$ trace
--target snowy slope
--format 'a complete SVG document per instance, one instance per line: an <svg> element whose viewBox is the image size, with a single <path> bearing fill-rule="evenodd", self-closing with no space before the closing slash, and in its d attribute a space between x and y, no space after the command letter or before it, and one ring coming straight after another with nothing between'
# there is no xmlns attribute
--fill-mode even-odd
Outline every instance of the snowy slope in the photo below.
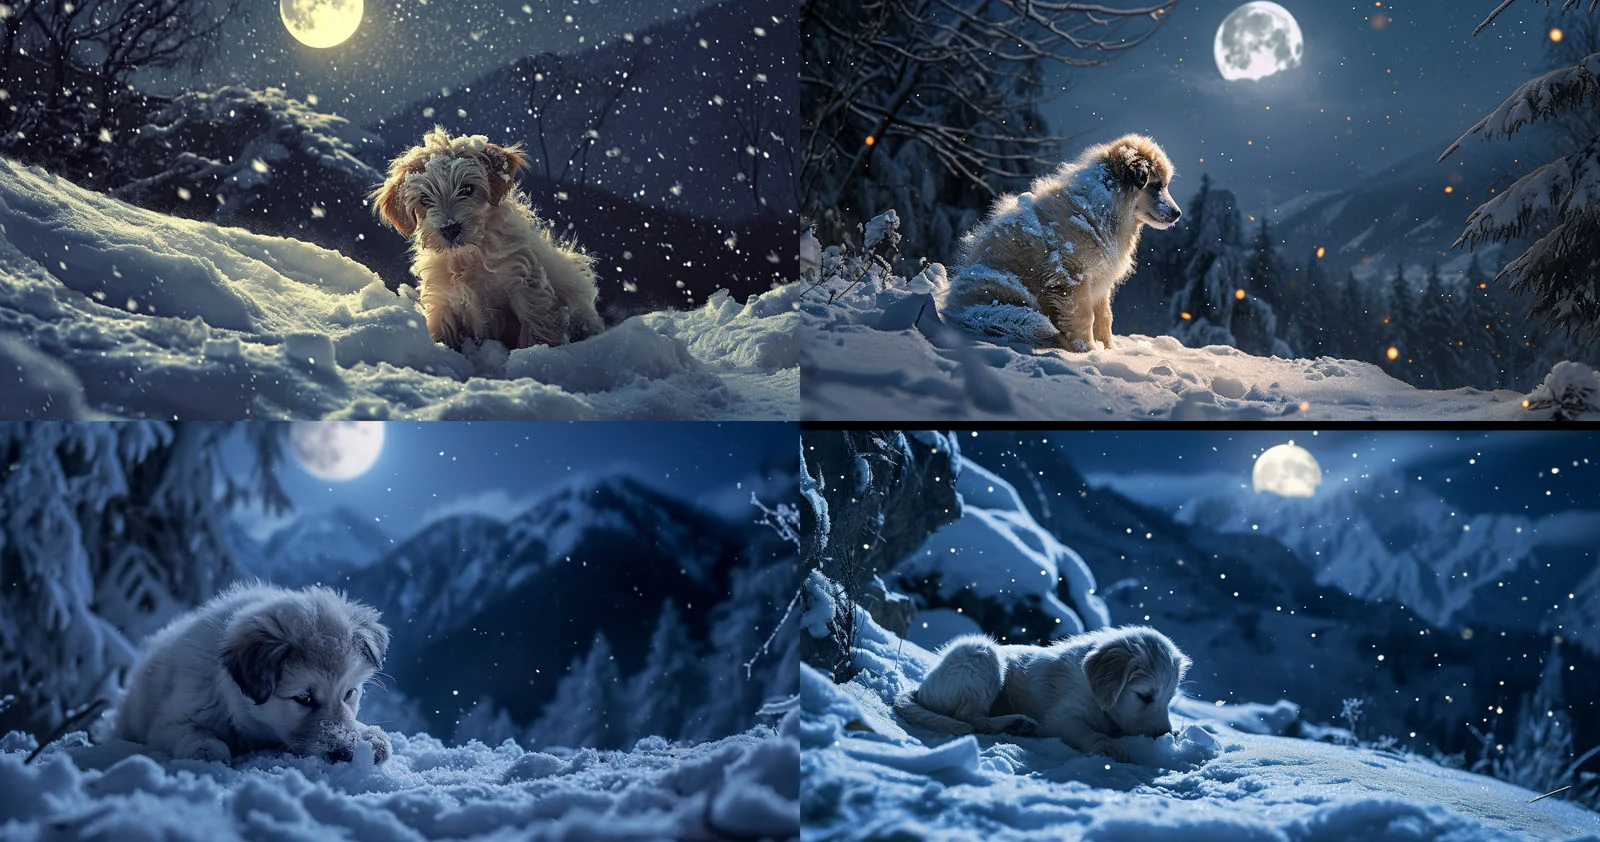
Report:
<svg viewBox="0 0 1600 842"><path fill-rule="evenodd" d="M224 842L231 840L517 840L780 839L797 837L797 749L791 724L780 734L767 727L699 745L677 746L649 737L627 752L525 750L510 741L492 748L477 742L449 748L427 734L393 735L394 756L376 768L366 747L347 765L261 752L231 765L147 757L129 742L84 747L81 733L70 735L28 766L23 762L34 740L16 731L0 740L0 839L95 839Z"/></svg>
<svg viewBox="0 0 1600 842"><path fill-rule="evenodd" d="M227 528L230 547L245 574L260 577L284 586L296 586L318 581L337 581L349 571L363 568L377 559L392 542L388 535L369 518L345 507L337 507L327 511L302 514L283 524L259 541L235 521L230 521Z"/></svg>
<svg viewBox="0 0 1600 842"><path fill-rule="evenodd" d="M796 287L774 290L741 305L716 294L700 309L633 317L592 339L566 347L521 349L509 355L492 345L469 358L431 342L415 303L390 293L375 274L339 254L301 242L160 215L82 189L40 170L0 159L0 334L22 338L42 355L14 341L0 342L0 392L29 383L30 404L0 407L0 414L59 416L82 408L112 416L210 418L310 418L785 419L798 413ZM41 356L64 363L70 374L41 361Z"/></svg>
<svg viewBox="0 0 1600 842"><path fill-rule="evenodd" d="M1119 336L1116 349L1079 354L994 343L962 335L941 324L932 293L947 281L943 265L932 264L911 280L893 278L881 290L868 280L828 302L829 289L843 289L840 282L811 291L801 299L802 363L805 370L803 417L809 420L1008 420L1118 421L1131 420L1478 420L1482 421L1543 420L1548 414L1525 411L1519 392L1470 390L1422 391L1392 378L1372 364L1328 358L1309 360L1253 357L1230 347L1187 348L1171 337Z"/></svg>
<svg viewBox="0 0 1600 842"><path fill-rule="evenodd" d="M1343 842L1350 839L1455 840L1561 839L1600 833L1600 815L1552 798L1529 804L1535 793L1495 780L1445 768L1417 757L1244 732L1228 727L1229 714L1210 718L1207 705L1186 701L1176 707L1177 736L1123 738L1131 763L1077 752L1057 740L969 736L951 739L923 732L909 733L888 707L893 696L922 678L933 661L930 653L883 630L863 614L856 660L866 671L840 687L809 666L802 667L802 823L807 839L1155 840Z"/></svg>

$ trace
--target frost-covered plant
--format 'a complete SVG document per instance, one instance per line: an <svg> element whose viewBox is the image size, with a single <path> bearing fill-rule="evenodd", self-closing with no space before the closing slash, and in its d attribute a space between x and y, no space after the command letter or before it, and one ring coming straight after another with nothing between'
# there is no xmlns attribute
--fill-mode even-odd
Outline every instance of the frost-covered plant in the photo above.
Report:
<svg viewBox="0 0 1600 842"><path fill-rule="evenodd" d="M1564 361L1556 364L1548 376L1525 399L1524 406L1531 411L1550 411L1551 420L1561 421L1588 420L1600 415L1600 373L1586 365L1570 361Z"/></svg>
<svg viewBox="0 0 1600 842"><path fill-rule="evenodd" d="M1600 805L1600 788L1575 785L1591 783L1593 776L1579 773L1577 769L1600 752L1600 745L1575 758L1571 722L1564 709L1564 694L1561 687L1563 660L1556 645L1546 656L1539 687L1530 695L1523 697L1512 738L1507 742L1496 737L1497 717L1482 731L1469 723L1467 727L1479 743L1479 757L1470 766L1471 771L1492 776L1540 793L1551 793L1569 786L1575 787L1568 797L1592 808Z"/></svg>
<svg viewBox="0 0 1600 842"><path fill-rule="evenodd" d="M899 257L899 245L902 238L899 230L900 222L898 214L891 208L857 229L862 238L863 246L859 252L847 242L830 246L822 251L820 264L812 275L802 279L808 283L807 292L825 289L830 305L865 281L880 289L896 277L893 266Z"/></svg>
<svg viewBox="0 0 1600 842"><path fill-rule="evenodd" d="M1505 191L1473 211L1456 245L1511 241L1532 233L1539 238L1499 272L1498 279L1510 280L1512 290L1532 295L1532 314L1543 317L1552 328L1587 337L1600 336L1600 238L1594 235L1600 228L1600 134L1572 142L1570 151L1525 175ZM1509 137L1532 123L1554 121L1600 108L1600 52L1530 80L1454 142L1439 159L1446 159L1472 134L1487 140ZM1503 0L1473 34L1483 29L1513 3ZM1582 5L1582 0L1562 0L1562 13ZM1590 0L1586 12L1593 14L1600 4Z"/></svg>
<svg viewBox="0 0 1600 842"><path fill-rule="evenodd" d="M1349 733L1349 737L1340 736L1340 743L1349 745L1357 742L1358 723L1363 714L1364 700L1357 698L1344 698L1342 702L1342 707L1340 716L1346 723Z"/></svg>

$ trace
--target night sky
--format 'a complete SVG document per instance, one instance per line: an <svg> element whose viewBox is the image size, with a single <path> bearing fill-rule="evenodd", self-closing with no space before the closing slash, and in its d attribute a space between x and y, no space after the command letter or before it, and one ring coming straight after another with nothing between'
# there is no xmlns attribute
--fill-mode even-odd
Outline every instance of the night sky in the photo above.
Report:
<svg viewBox="0 0 1600 842"><path fill-rule="evenodd" d="M315 96L317 107L366 125L421 97L461 86L482 75L532 53L579 51L663 21L687 15L716 0L392 0L366 0L361 26L347 42L321 50L298 43L282 23L275 0L244 0L244 13L230 20L219 53L196 76L186 70L145 80L150 88L159 92L234 84L255 88L280 87L299 100Z"/></svg>
<svg viewBox="0 0 1600 842"><path fill-rule="evenodd" d="M1302 65L1258 81L1224 81L1213 58L1213 40L1220 23L1240 2L1183 2L1153 39L1104 67L1081 71L1073 85L1045 108L1053 132L1064 135L1088 134L1068 142L1068 158L1080 147L1131 131L1151 134L1168 150L1180 174L1173 193L1183 203L1198 189L1201 173L1209 173L1216 185L1235 191L1248 210L1304 193L1347 186L1351 178L1426 150L1436 155L1526 80L1547 68L1548 11L1541 3L1517 3L1475 38L1470 33L1498 3L1489 0L1355 3L1318 0L1278 0L1298 21L1306 42Z"/></svg>
<svg viewBox="0 0 1600 842"><path fill-rule="evenodd" d="M1067 450L1074 465L1086 475L1110 474L1188 475L1198 482L1227 481L1224 475L1248 486L1255 458L1268 448L1291 441L1311 452L1324 471L1324 491L1347 475L1386 473L1397 466L1467 513L1523 514L1535 517L1567 511L1595 509L1594 488L1600 484L1600 434L1578 431L1489 431L1485 432L1425 431L1179 431L1143 430L1053 433L1049 437Z"/></svg>
<svg viewBox="0 0 1600 842"><path fill-rule="evenodd" d="M404 538L424 521L448 512L473 512L500 517L510 516L550 490L577 477L626 473L656 488L728 514L749 510L750 491L765 492L763 464L787 457L797 461L795 431L791 425L772 423L503 423L429 422L387 424L384 449L372 469L354 480L330 483L307 474L289 457L278 473L296 508L286 519L264 518L256 512L241 512L241 520L261 538L283 520L342 506L370 517L392 537ZM229 443L234 464L244 464L242 442Z"/></svg>

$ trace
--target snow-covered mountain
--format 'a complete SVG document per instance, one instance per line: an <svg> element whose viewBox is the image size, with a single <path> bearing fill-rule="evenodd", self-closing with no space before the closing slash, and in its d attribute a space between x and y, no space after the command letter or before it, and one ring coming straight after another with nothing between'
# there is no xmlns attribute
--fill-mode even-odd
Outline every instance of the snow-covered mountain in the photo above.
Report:
<svg viewBox="0 0 1600 842"><path fill-rule="evenodd" d="M262 540L256 540L234 521L228 523L229 541L245 574L290 587L319 582L336 584L353 571L363 568L377 560L392 542L390 536L370 518L344 507L336 507L325 511L300 515L274 530Z"/></svg>
<svg viewBox="0 0 1600 842"><path fill-rule="evenodd" d="M438 519L344 582L349 592L396 619L387 670L405 695L420 702L435 728L447 732L461 711L482 697L492 698L516 722L534 720L575 655L583 653L597 631L605 634L624 673L636 672L645 660L652 631L665 600L677 606L692 637L704 641L711 611L728 596L729 575L745 558L751 533L631 478L618 475L579 480L543 498L506 523L470 514Z"/></svg>

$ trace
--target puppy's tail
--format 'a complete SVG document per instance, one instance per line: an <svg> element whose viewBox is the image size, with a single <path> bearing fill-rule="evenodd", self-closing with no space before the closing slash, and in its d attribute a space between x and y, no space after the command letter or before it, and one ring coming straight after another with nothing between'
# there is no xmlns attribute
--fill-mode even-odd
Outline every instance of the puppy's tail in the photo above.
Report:
<svg viewBox="0 0 1600 842"><path fill-rule="evenodd" d="M973 725L930 710L922 706L917 699L915 689L901 694L895 699L893 709L906 723L922 729L950 735L964 735L973 733Z"/></svg>

